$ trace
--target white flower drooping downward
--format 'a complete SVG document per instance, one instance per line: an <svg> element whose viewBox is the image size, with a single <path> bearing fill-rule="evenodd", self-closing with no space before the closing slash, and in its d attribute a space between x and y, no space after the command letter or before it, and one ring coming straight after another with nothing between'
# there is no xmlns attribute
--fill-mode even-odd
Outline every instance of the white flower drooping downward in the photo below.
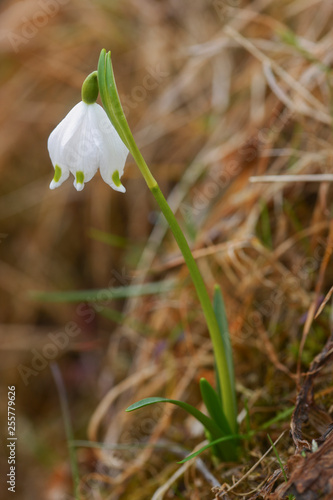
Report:
<svg viewBox="0 0 333 500"><path fill-rule="evenodd" d="M55 172L54 177L50 184L50 190L58 187L68 178L70 173L75 177L74 186L79 192L83 189L84 183L90 181L99 168L104 181L117 191L126 192L120 180L123 173L126 159L129 151L110 122L104 109L96 103L98 92L98 86L96 73L92 73L85 81L82 87L82 101L75 106L51 133L48 140L48 149Z"/></svg>

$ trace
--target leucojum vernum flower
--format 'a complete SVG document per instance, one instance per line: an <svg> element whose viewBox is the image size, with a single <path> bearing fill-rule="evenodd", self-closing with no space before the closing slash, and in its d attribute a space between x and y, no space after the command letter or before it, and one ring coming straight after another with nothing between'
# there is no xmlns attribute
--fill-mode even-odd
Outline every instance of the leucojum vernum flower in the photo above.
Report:
<svg viewBox="0 0 333 500"><path fill-rule="evenodd" d="M74 106L67 115L51 133L48 140L48 149L53 166L55 170L54 177L50 184L50 189L54 189L60 186L72 173L74 177L74 186L79 192L83 189L85 183L91 180L99 168L103 180L117 191L126 192L120 181L129 150L123 143L104 110L96 101L98 94L97 73L95 72L88 76L82 87L82 101Z"/></svg>
<svg viewBox="0 0 333 500"><path fill-rule="evenodd" d="M100 55L97 71L88 76L82 87L82 101L74 107L50 135L48 142L48 146L55 173L49 188L53 189L59 186L68 178L71 172L74 176L74 185L78 191L83 189L85 183L92 179L98 168L105 182L117 191L126 191L120 181L128 152L131 153L148 187L159 206L173 234L186 263L201 305L211 339L215 358L216 381L216 390L203 377L200 382L200 391L209 416L185 402L159 397L149 397L130 406L126 411L133 411L144 406L162 402L176 404L200 421L205 429L210 444L195 453L200 452L207 447L212 447L213 453L222 460L233 460L237 459L238 441L237 405L232 354L223 299L220 288L216 285L212 303L203 279L180 226L142 155L131 132L121 105L114 77L110 54L103 49ZM96 103L99 93L104 109Z"/></svg>

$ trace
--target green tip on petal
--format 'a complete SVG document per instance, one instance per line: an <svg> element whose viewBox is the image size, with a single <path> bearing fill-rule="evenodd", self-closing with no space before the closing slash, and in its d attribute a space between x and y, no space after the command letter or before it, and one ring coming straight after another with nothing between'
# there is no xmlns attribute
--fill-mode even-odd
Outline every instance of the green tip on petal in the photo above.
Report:
<svg viewBox="0 0 333 500"><path fill-rule="evenodd" d="M55 172L54 177L53 179L55 183L59 182L59 181L61 177L62 172L61 167L58 167L60 166L56 164L55 167Z"/></svg>
<svg viewBox="0 0 333 500"><path fill-rule="evenodd" d="M115 185L115 186L120 187L122 186L119 175L119 173L116 169L112 175L112 180Z"/></svg>
<svg viewBox="0 0 333 500"><path fill-rule="evenodd" d="M81 171L77 171L76 174L76 182L79 184L83 184L84 182L84 173Z"/></svg>
<svg viewBox="0 0 333 500"><path fill-rule="evenodd" d="M61 184L60 181L62 174L62 169L56 163L55 168L55 170L54 177L49 186L51 190L55 189L56 188Z"/></svg>
<svg viewBox="0 0 333 500"><path fill-rule="evenodd" d="M88 75L88 76L83 83L81 91L82 99L82 101L86 103L87 104L94 104L96 101L98 96L99 90L97 75L97 71L95 71Z"/></svg>
<svg viewBox="0 0 333 500"><path fill-rule="evenodd" d="M84 173L81 171L77 171L76 174L74 183L74 187L78 190L76 191L82 191L84 187Z"/></svg>

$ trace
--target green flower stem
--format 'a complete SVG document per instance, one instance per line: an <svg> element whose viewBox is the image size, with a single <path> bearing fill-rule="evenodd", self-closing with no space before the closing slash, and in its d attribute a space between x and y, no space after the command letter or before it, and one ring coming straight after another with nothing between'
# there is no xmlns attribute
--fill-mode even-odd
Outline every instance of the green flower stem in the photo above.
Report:
<svg viewBox="0 0 333 500"><path fill-rule="evenodd" d="M212 341L222 396L223 409L232 432L236 433L237 429L235 401L231 382L229 376L227 359L223 341L211 301L202 277L190 249L186 239L173 213L136 144L122 109L114 78L110 54L103 49L100 56L98 67L98 81L100 94L104 108L110 120L122 139L129 149L149 188L156 200L169 225L171 230L182 253L192 279L202 307Z"/></svg>
<svg viewBox="0 0 333 500"><path fill-rule="evenodd" d="M198 267L189 247L188 243L172 211L158 185L155 179L156 182L147 184L167 221L184 258L186 264L188 268L203 310L207 325L212 341L220 384L222 391L222 399L224 411L230 427L234 434L236 431L236 410L233 397L232 388L229 378L228 366L222 337L220 333L218 325L209 295ZM134 158L143 175L149 169L142 157L135 157L133 151L131 151Z"/></svg>
<svg viewBox="0 0 333 500"><path fill-rule="evenodd" d="M135 160L138 167L145 180L147 185L150 190L154 195L156 199L156 197L153 190L157 187L159 189L157 182L153 176L142 155L136 144L132 134L127 123L126 124L127 126L125 132L124 130L126 136L129 149L132 155ZM166 200L164 200L166 204Z"/></svg>

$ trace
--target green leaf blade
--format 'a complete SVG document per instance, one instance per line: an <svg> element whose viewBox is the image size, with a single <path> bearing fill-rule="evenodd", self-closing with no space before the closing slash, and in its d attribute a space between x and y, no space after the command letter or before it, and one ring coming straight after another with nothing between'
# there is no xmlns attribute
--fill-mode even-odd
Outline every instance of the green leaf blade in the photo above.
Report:
<svg viewBox="0 0 333 500"><path fill-rule="evenodd" d="M226 435L230 435L231 431L230 427L224 413L222 406L221 401L217 393L205 378L201 378L200 383L200 389L203 400L210 416L216 423L220 428L222 432Z"/></svg>
<svg viewBox="0 0 333 500"><path fill-rule="evenodd" d="M181 401L160 397L150 397L139 401L129 406L126 410L126 412L131 412L149 405L159 403L170 403L175 405L183 409L195 418L210 432L214 439L222 436L222 432L218 425L210 418L197 409L191 405L187 403Z"/></svg>
<svg viewBox="0 0 333 500"><path fill-rule="evenodd" d="M103 106L112 124L125 145L130 149L125 132L124 127L128 128L128 126L124 113L122 109L113 74L113 70L111 60L111 52L107 53L105 49L102 49L99 60L97 73L100 96L102 101Z"/></svg>
<svg viewBox="0 0 333 500"><path fill-rule="evenodd" d="M232 393L233 399L232 403L234 408L234 414L237 415L237 406L236 395L235 382L234 367L232 349L230 339L228 323L224 302L222 294L221 289L218 285L215 285L213 301L213 305L214 311L217 321L224 346L226 355L229 377ZM217 387L220 394L224 387Z"/></svg>
<svg viewBox="0 0 333 500"><path fill-rule="evenodd" d="M126 298L158 294L170 291L175 287L175 281L170 280L152 283L146 283L138 285L132 285L110 288L94 290L71 291L65 292L30 292L30 296L32 299L47 302L56 302L60 303L77 302L102 302L108 300L126 299Z"/></svg>
<svg viewBox="0 0 333 500"><path fill-rule="evenodd" d="M219 427L225 436L230 436L232 433L223 409L219 396L213 388L205 378L200 379L200 389L202 397L209 414L212 419ZM233 461L237 459L237 442L233 439L222 444L220 443L213 446L214 454L226 461L232 460ZM214 439L210 439L211 442Z"/></svg>
<svg viewBox="0 0 333 500"><path fill-rule="evenodd" d="M192 453L182 460L177 463L181 464L184 463L196 457L200 454L206 450L219 444L226 443L229 441L234 440L248 439L252 437L252 433L248 435L246 435L234 434L229 436L225 436L217 439L204 446L195 452Z"/></svg>

